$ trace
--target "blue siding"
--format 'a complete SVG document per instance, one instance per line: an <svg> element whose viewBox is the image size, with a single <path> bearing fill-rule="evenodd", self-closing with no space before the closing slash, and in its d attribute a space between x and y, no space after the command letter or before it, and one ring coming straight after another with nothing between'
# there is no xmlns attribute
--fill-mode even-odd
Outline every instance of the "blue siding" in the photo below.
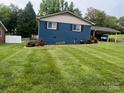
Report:
<svg viewBox="0 0 124 93"><path fill-rule="evenodd" d="M48 43L46 44L56 44L56 42L65 42L67 44L74 44L74 40L78 45L80 42L80 40L84 40L82 41L87 42L87 40L89 40L91 30L91 26L87 25L83 25L82 27L82 31L80 32L73 32L71 26L73 24L62 23L58 23L57 30L55 30L47 29L47 22L45 21L40 21L39 34L39 38L44 40L44 41Z"/></svg>

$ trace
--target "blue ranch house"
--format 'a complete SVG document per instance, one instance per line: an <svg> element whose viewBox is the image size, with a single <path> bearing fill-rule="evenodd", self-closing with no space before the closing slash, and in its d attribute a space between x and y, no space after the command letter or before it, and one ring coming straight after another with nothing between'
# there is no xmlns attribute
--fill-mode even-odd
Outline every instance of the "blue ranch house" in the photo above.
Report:
<svg viewBox="0 0 124 93"><path fill-rule="evenodd" d="M90 38L91 30L91 26L93 23L81 18L81 17L78 16L70 12L66 11L67 12L63 12L47 15L48 16L39 17L38 20L38 35L39 39L45 40L44 41L48 44L55 44L63 42L63 43L68 44L78 44L82 42L86 43Z"/></svg>

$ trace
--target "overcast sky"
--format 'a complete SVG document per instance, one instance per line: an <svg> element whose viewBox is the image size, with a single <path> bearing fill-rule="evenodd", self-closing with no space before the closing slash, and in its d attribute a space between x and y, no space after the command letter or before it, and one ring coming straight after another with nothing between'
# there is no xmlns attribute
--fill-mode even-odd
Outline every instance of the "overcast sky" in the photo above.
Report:
<svg viewBox="0 0 124 93"><path fill-rule="evenodd" d="M86 9L89 7L93 7L99 9L104 10L107 14L119 17L122 16L124 16L124 0L65 0L68 1L73 1L76 7L77 7L81 10L83 15L86 13ZM0 0L0 3L4 3L4 4L8 5L12 3L16 5L20 8L24 8L27 2L30 1L31 1L34 7L36 13L38 12L40 3L42 0Z"/></svg>

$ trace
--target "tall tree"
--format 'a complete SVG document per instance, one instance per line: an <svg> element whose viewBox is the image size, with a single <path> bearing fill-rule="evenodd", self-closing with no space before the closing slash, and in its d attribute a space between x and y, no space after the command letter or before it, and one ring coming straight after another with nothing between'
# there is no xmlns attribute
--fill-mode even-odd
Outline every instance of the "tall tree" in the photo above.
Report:
<svg viewBox="0 0 124 93"><path fill-rule="evenodd" d="M68 2L65 2L65 4L64 11L68 11L69 9Z"/></svg>
<svg viewBox="0 0 124 93"><path fill-rule="evenodd" d="M106 16L105 20L104 21L104 26L112 28L115 28L116 30L118 19L116 17L112 16Z"/></svg>
<svg viewBox="0 0 124 93"><path fill-rule="evenodd" d="M106 17L106 15L104 11L101 11L97 9L91 7L87 9L87 12L85 18L93 22L97 25L100 26L104 26L104 21Z"/></svg>
<svg viewBox="0 0 124 93"><path fill-rule="evenodd" d="M11 13L10 19L7 26L9 27L8 31L9 30L11 34L15 34L15 32L17 24L17 14L19 9L18 8L18 7L12 4L10 5Z"/></svg>
<svg viewBox="0 0 124 93"><path fill-rule="evenodd" d="M82 17L82 15L81 11L77 8L74 9L74 14L78 15L78 16Z"/></svg>
<svg viewBox="0 0 124 93"><path fill-rule="evenodd" d="M58 0L42 0L42 3L40 5L39 15L43 16L44 15L55 13L60 11L60 1Z"/></svg>
<svg viewBox="0 0 124 93"><path fill-rule="evenodd" d="M69 11L74 12L74 3L72 1L69 6Z"/></svg>
<svg viewBox="0 0 124 93"><path fill-rule="evenodd" d="M10 20L11 20L11 15L12 15L10 7L2 4L0 4L0 19L6 27L8 29L10 29L8 25Z"/></svg>
<svg viewBox="0 0 124 93"><path fill-rule="evenodd" d="M119 25L123 26L124 28L124 16L123 16L119 18Z"/></svg>
<svg viewBox="0 0 124 93"><path fill-rule="evenodd" d="M60 10L63 11L64 11L65 7L65 1L64 0L60 0Z"/></svg>
<svg viewBox="0 0 124 93"><path fill-rule="evenodd" d="M37 29L36 31L36 16L32 5L29 1L28 3L24 9L25 10L20 10L18 15L17 22L17 34L22 35L24 37L31 37L31 35L36 33Z"/></svg>
<svg viewBox="0 0 124 93"><path fill-rule="evenodd" d="M18 7L12 4L9 6L5 6L7 5L0 4L0 19L4 24L8 30L9 33L12 34L15 32L16 24L17 26L16 20L17 22L17 17Z"/></svg>
<svg viewBox="0 0 124 93"><path fill-rule="evenodd" d="M24 26L25 28L24 23L25 20L24 15L24 11L21 9L19 9L17 17L17 30L16 34L20 35L24 37L26 35L24 34L28 34L25 32L25 30Z"/></svg>

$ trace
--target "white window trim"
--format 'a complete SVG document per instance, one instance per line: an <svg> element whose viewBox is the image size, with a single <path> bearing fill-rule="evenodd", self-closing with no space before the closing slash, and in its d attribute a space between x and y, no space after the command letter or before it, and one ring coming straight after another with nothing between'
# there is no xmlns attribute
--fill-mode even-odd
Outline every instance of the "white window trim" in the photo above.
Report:
<svg viewBox="0 0 124 93"><path fill-rule="evenodd" d="M73 25L72 27L72 31L77 32L81 32L81 25L79 24L71 24L74 25L80 25L80 29L78 30L73 30Z"/></svg>
<svg viewBox="0 0 124 93"><path fill-rule="evenodd" d="M50 23L55 23L56 25L56 27L54 28L52 28L48 27L49 22L47 22L47 29L51 29L56 30L57 29L57 22L52 22Z"/></svg>
<svg viewBox="0 0 124 93"><path fill-rule="evenodd" d="M0 34L1 32L0 37L2 37L2 31L0 29Z"/></svg>

